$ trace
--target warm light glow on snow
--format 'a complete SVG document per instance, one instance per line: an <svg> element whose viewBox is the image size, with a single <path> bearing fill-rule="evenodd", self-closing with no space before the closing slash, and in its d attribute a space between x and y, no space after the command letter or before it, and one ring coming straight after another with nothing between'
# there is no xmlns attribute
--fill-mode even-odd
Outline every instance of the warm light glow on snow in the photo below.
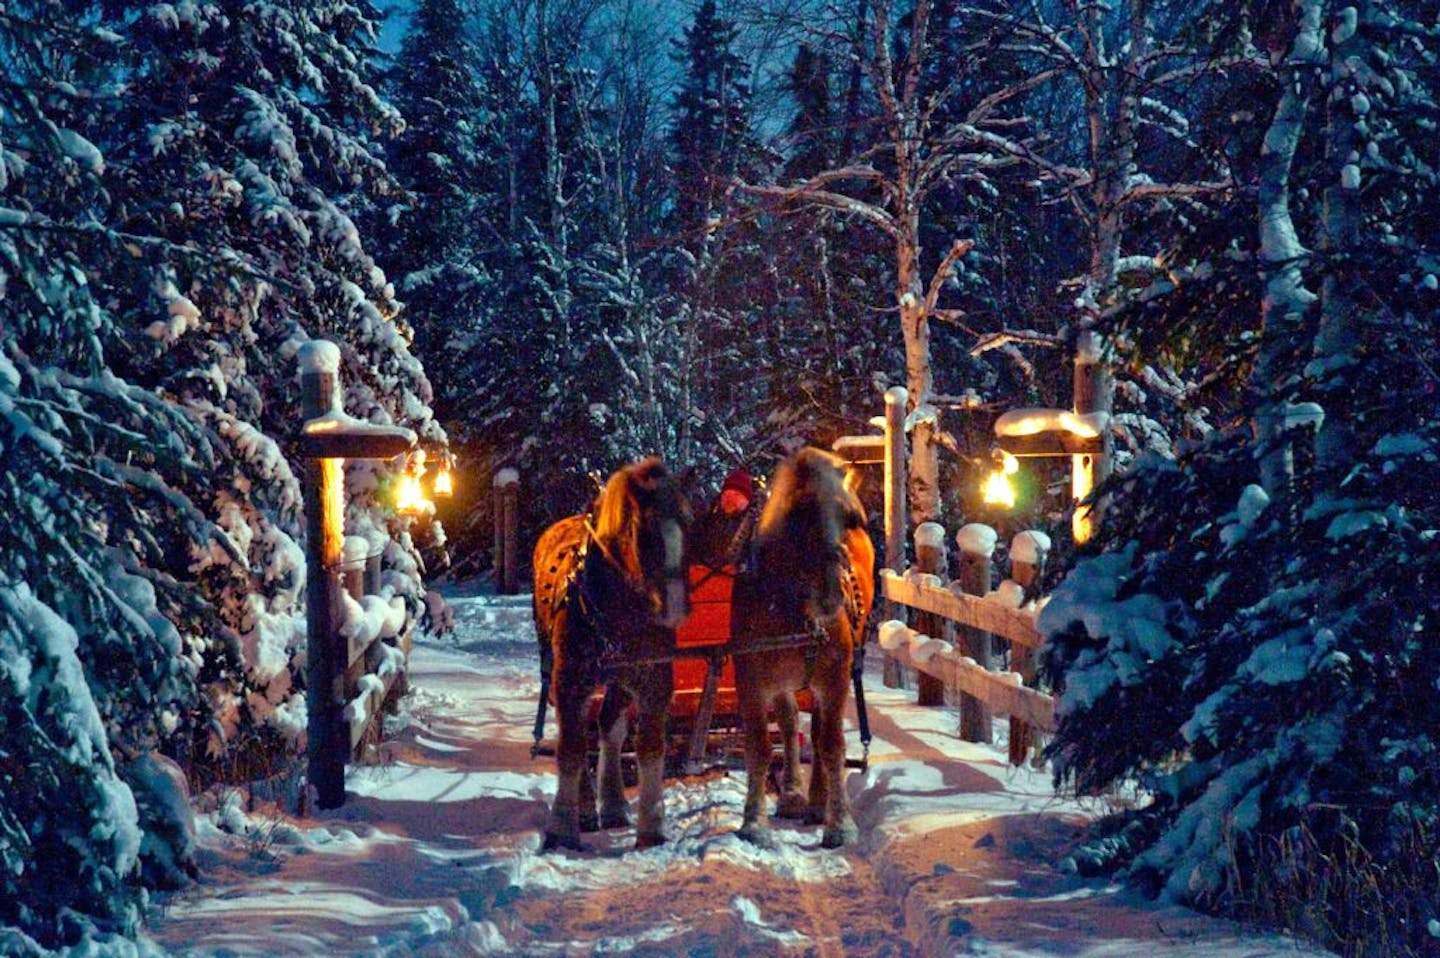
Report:
<svg viewBox="0 0 1440 958"><path fill-rule="evenodd" d="M1015 505L1015 494L1008 477L1018 471L1018 460L1012 455L1002 450L997 452L997 467L988 477L983 487L984 500L985 504L998 505L1008 509Z"/></svg>

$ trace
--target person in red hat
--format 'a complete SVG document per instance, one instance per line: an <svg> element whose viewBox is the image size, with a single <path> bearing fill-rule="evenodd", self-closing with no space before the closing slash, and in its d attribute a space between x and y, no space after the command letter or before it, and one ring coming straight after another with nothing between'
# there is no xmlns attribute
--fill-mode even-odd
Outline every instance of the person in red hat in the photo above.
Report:
<svg viewBox="0 0 1440 958"><path fill-rule="evenodd" d="M727 475L716 499L707 513L699 518L692 528L692 556L696 562L715 568L736 564L739 559L752 525L750 520L755 492L754 482L749 472L738 467Z"/></svg>

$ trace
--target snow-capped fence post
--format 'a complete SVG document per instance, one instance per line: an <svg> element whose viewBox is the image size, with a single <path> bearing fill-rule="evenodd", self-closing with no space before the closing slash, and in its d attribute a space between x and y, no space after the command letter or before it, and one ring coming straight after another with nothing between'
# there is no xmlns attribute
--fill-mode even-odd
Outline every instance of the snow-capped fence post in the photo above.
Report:
<svg viewBox="0 0 1440 958"><path fill-rule="evenodd" d="M361 600L366 593L366 563L369 551L369 540L361 536L350 535L344 537L342 555L342 570L345 587L351 598L357 601Z"/></svg>
<svg viewBox="0 0 1440 958"><path fill-rule="evenodd" d="M915 544L915 567L918 572L935 576L942 579L948 575L944 528L939 523L927 522L917 527L914 538ZM945 704L945 685L939 678L921 670L916 676L917 704L925 706L939 706ZM919 612L913 625L917 631L932 637L950 639L951 626L941 617L933 613Z"/></svg>
<svg viewBox="0 0 1440 958"><path fill-rule="evenodd" d="M1051 544L1048 535L1038 530L1026 530L1013 537L1009 553L1011 568L1011 578L1021 589L1021 603L1035 599L1045 570ZM1010 716L1009 759L1011 765L1018 766L1024 763L1032 746L1038 753L1044 746L1044 736L1022 718ZM1035 678L1035 650L1022 644L1010 643L1010 670L1019 673L1027 686L1033 686Z"/></svg>
<svg viewBox="0 0 1440 958"><path fill-rule="evenodd" d="M906 567L906 534L908 529L906 499L905 419L908 394L904 387L895 386L887 390L884 397L885 407L884 503L885 517L884 567L900 574ZM885 658L882 684L892 689L905 687L902 667L890 657ZM884 615L885 620L899 618L902 613L899 605L887 599Z"/></svg>
<svg viewBox="0 0 1440 958"><path fill-rule="evenodd" d="M506 467L496 471L492 484L494 531L493 561L497 591L501 594L512 595L518 592L517 544L519 475L514 468Z"/></svg>
<svg viewBox="0 0 1440 958"><path fill-rule="evenodd" d="M972 523L960 528L955 537L961 553L958 585L965 594L983 597L990 592L992 554L996 541L994 529L982 524ZM965 741L991 744L993 737L991 709L974 696L962 692L960 700L960 737ZM960 630L965 654L987 671L992 669L991 634L969 626L962 626Z"/></svg>
<svg viewBox="0 0 1440 958"><path fill-rule="evenodd" d="M299 441L304 461L302 481L305 515L307 573L307 775L320 809L338 808L344 802L344 767L352 748L351 729L344 713L347 702L346 673L350 658L348 640L341 634L344 491L344 458L390 459L411 449L417 440L413 431L399 427L385 427L350 419L342 410L339 376L340 349L333 343L318 340L307 343L298 351L303 424Z"/></svg>

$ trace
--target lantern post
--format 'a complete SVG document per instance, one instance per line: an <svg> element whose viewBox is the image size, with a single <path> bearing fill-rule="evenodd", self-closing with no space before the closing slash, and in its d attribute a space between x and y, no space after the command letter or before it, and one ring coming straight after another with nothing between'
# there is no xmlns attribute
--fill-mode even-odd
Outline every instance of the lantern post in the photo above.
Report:
<svg viewBox="0 0 1440 958"><path fill-rule="evenodd" d="M339 631L343 566L344 459L390 459L410 451L416 445L416 433L404 427L379 426L350 417L343 412L339 379L340 350L334 343L317 339L302 346L299 353L303 424L299 443L304 462L302 481L305 516L307 575L307 739L308 781L315 789L319 809L339 808L344 802L344 769L350 748L349 726L343 715L348 648Z"/></svg>

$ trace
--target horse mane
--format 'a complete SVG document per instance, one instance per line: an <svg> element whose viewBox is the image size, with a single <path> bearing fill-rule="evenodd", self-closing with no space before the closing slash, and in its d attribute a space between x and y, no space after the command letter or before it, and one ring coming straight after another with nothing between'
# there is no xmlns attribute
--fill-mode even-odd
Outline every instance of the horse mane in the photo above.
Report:
<svg viewBox="0 0 1440 958"><path fill-rule="evenodd" d="M757 527L757 540L766 541L786 534L784 527L786 519L803 498L810 498L822 501L838 500L844 503L847 511L855 511L863 519L865 512L859 498L844 481L843 461L826 451L813 447L806 447L781 462L771 480L769 495Z"/></svg>
<svg viewBox="0 0 1440 958"><path fill-rule="evenodd" d="M639 549L641 508L635 490L653 490L669 474L659 457L650 456L614 472L601 491L593 511L592 534L606 555L616 564L626 580L633 586L640 587L645 580Z"/></svg>

